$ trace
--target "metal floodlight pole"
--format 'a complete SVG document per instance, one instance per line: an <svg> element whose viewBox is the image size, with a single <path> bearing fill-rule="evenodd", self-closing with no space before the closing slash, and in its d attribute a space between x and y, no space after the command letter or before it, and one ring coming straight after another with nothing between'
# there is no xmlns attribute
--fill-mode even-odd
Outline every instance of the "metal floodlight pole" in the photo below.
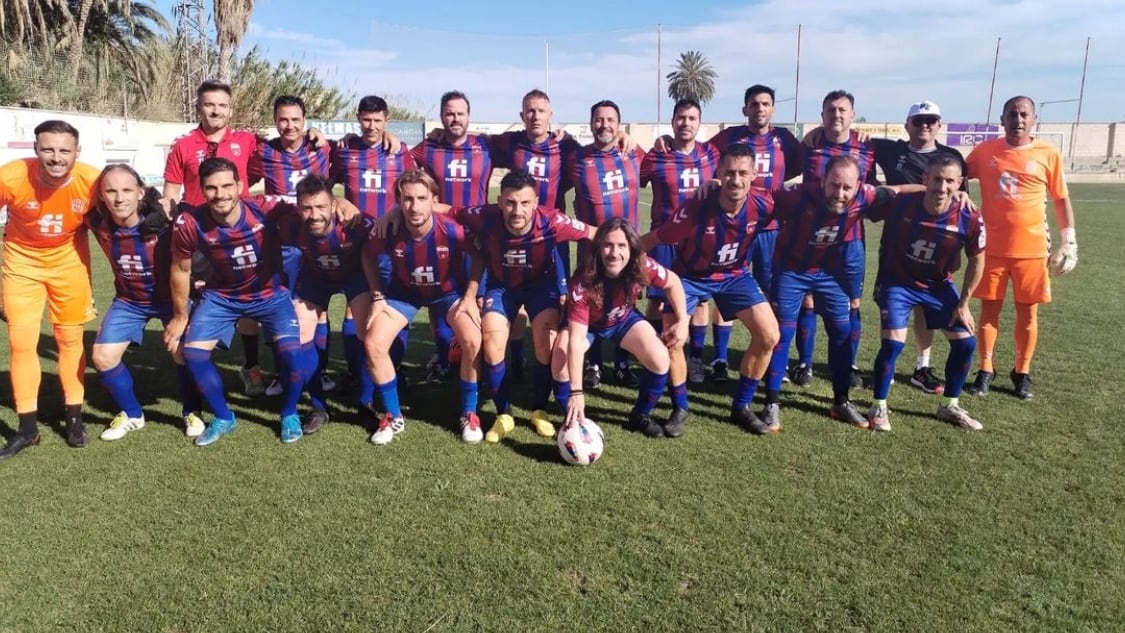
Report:
<svg viewBox="0 0 1125 633"><path fill-rule="evenodd" d="M661 111L662 89L662 24L658 24L657 41L656 87L656 123L658 127L662 120Z"/></svg>
<svg viewBox="0 0 1125 633"><path fill-rule="evenodd" d="M991 113L993 104L999 57L1001 39L999 36L997 39L994 57L994 61L987 112L985 124L990 126L991 122Z"/></svg>
<svg viewBox="0 0 1125 633"><path fill-rule="evenodd" d="M1078 99L1078 103L1073 132L1072 132L1069 150L1070 156L1073 160L1075 142L1078 132L1081 119L1082 106L1084 95L1084 88L1086 79L1090 46L1092 38L1088 36L1087 38L1080 84L1080 89Z"/></svg>
<svg viewBox="0 0 1125 633"><path fill-rule="evenodd" d="M793 100L794 104L793 121L795 127L798 122L798 106L799 88L800 66L801 39L802 31L802 26L800 23L798 26L797 38L796 61L795 84L794 95Z"/></svg>

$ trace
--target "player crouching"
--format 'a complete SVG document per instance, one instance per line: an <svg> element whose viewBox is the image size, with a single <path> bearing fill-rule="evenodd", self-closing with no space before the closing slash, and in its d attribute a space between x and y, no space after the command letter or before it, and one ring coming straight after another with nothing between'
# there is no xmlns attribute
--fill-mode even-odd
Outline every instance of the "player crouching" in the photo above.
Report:
<svg viewBox="0 0 1125 633"><path fill-rule="evenodd" d="M464 254L473 252L472 243L459 223L433 212L439 188L433 178L419 170L409 170L395 182L395 193L401 220L396 228L384 237L371 236L365 248L363 266L371 292L371 313L364 338L369 368L387 413L369 440L378 445L387 444L406 427L399 402L395 367L391 357L391 348L401 331L408 326L422 306L430 307L434 318L445 319L453 331L461 350L462 414L460 420L462 440L469 443L481 442L483 435L477 413L478 397L477 363L481 345L480 315L476 300L480 277L466 270ZM390 282L385 287L379 269L379 257L386 254L391 262Z"/></svg>
<svg viewBox="0 0 1125 633"><path fill-rule="evenodd" d="M879 432L891 429L887 401L897 359L904 346L908 318L915 306L922 306L929 329L942 329L951 346L945 370L945 387L943 401L936 413L938 418L969 430L981 430L983 426L959 405L959 396L969 371L976 342L974 335L975 325L968 302L983 276L985 233L981 216L957 195L963 180L960 161L948 156L940 156L929 163L925 176L925 192L905 195L894 201L893 206L872 208L869 219L885 220L884 231L875 294L882 316L882 344L875 361L874 403L867 417L871 428ZM963 249L968 259L960 295L954 285L952 275L960 266L960 253Z"/></svg>
<svg viewBox="0 0 1125 633"><path fill-rule="evenodd" d="M582 388L583 361L586 351L596 338L611 341L635 356L643 368L638 395L629 419L630 428L651 437L665 436L664 428L652 419L652 412L667 386L670 363L669 347L678 348L687 340L688 321L685 296L679 277L644 254L637 231L624 218L611 218L598 228L579 268L569 285L565 328L560 330L553 352L552 369L556 383L556 395L566 414L567 423L581 424L585 417L585 403ZM666 322L663 340L635 307L646 286L661 288L675 318Z"/></svg>

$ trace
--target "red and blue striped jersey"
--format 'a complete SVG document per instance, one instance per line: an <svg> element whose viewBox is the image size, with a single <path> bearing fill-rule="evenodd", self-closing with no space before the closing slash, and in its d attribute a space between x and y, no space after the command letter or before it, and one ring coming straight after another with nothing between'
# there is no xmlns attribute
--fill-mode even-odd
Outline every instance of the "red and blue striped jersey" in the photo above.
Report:
<svg viewBox="0 0 1125 633"><path fill-rule="evenodd" d="M526 170L538 184L537 192L540 206L566 211L564 194L572 185L566 173L567 158L579 149L579 144L569 135L563 137L560 142L552 133L542 142L536 143L530 140L525 131L511 131L490 137L489 142L495 167L501 168Z"/></svg>
<svg viewBox="0 0 1125 633"><path fill-rule="evenodd" d="M470 272L467 268L468 255L477 256L472 239L461 225L449 218L435 214L432 228L423 238L415 239L402 226L395 234L384 238L370 236L365 256L373 259L384 253L389 256L392 268L389 287L384 291L387 296L417 305L425 305L451 293L459 295L464 292Z"/></svg>
<svg viewBox="0 0 1125 633"><path fill-rule="evenodd" d="M272 298L282 289L280 241L276 225L269 219L268 214L277 203L277 199L241 198L241 218L231 227L220 226L212 217L207 205L190 208L177 216L172 239L172 253L175 258L190 259L197 248L214 269L206 287L223 297L243 301L252 301Z"/></svg>
<svg viewBox="0 0 1125 633"><path fill-rule="evenodd" d="M771 126L764 134L752 132L746 124L722 129L707 142L721 151L731 144L740 144L749 146L754 154L755 179L752 185L772 191L783 188L785 181L800 175L803 167L803 152L801 144L788 129Z"/></svg>
<svg viewBox="0 0 1125 633"><path fill-rule="evenodd" d="M338 284L352 277L363 275L361 257L368 235L374 226L374 220L365 216L349 228L334 219L332 226L324 237L313 236L305 227L297 209L292 203L279 203L269 215L277 223L282 245L298 248L302 254L301 279L333 285Z"/></svg>
<svg viewBox="0 0 1125 633"><path fill-rule="evenodd" d="M688 278L717 281L749 273L747 254L760 227L758 217L770 215L774 204L771 194L768 190L752 188L742 207L732 216L721 208L717 194L703 200L690 199L664 224L655 233L660 242L676 246L676 257L673 261L673 271Z"/></svg>
<svg viewBox="0 0 1125 633"><path fill-rule="evenodd" d="M883 283L923 289L951 280L961 264L960 254L963 250L970 258L984 251L985 243L985 232L981 216L967 205L954 201L946 211L938 215L931 215L924 207L924 192L896 197L889 205L878 205L869 211L868 218L874 221L885 221L880 249L878 280Z"/></svg>
<svg viewBox="0 0 1125 633"><path fill-rule="evenodd" d="M296 184L307 175L312 174L326 177L330 176L330 147L316 149L306 139L296 151L285 150L279 137L259 144L258 150L251 158L248 167L248 176L252 184L263 179L266 195L294 196Z"/></svg>
<svg viewBox="0 0 1125 633"><path fill-rule="evenodd" d="M171 265L171 245L172 229L170 223L159 232L147 234L141 231L142 223L128 228L119 226L109 216L94 208L83 218L109 261L114 278L115 298L139 306L166 305L171 304L169 272Z"/></svg>
<svg viewBox="0 0 1125 633"><path fill-rule="evenodd" d="M875 145L873 141L859 142L857 131L853 130L849 132L849 139L843 143L834 143L824 139L817 148L804 147L803 178L803 183L818 183L823 180L827 167L828 162L834 157L848 155L854 157L859 163L860 183L879 184L876 178Z"/></svg>
<svg viewBox="0 0 1125 633"><path fill-rule="evenodd" d="M439 143L428 139L413 148L411 153L416 164L430 173L437 182L441 191L439 200L454 207L477 206L488 203L489 185L493 166L489 144L484 138L470 133L463 144L456 147L444 142Z"/></svg>
<svg viewBox="0 0 1125 633"><path fill-rule="evenodd" d="M591 306L588 300L589 290L576 274L569 284L569 298L567 304L567 318L574 322L586 324L593 330L604 330L620 323L634 310L638 299L642 296L643 288L641 284L633 284L628 289L623 281L606 278L602 282L600 306ZM643 262L642 268L646 285L662 289L666 287L668 280L668 271L653 259L642 254Z"/></svg>
<svg viewBox="0 0 1125 633"><path fill-rule="evenodd" d="M506 228L500 206L493 204L478 207L450 209L451 217L471 231L476 237L476 244L486 264L490 288L499 286L511 290L517 290L540 283L555 284L559 271L555 268L557 243L583 240L588 237L588 228L583 222L572 219L555 209L539 206L532 215L530 232L521 236L514 236Z"/></svg>
<svg viewBox="0 0 1125 633"><path fill-rule="evenodd" d="M714 145L697 142L688 154L672 150L661 152L650 150L643 159L640 172L641 186L652 185L652 200L650 230L658 229L688 198L700 185L714 177L718 162L719 152Z"/></svg>
<svg viewBox="0 0 1125 633"><path fill-rule="evenodd" d="M613 217L624 217L635 227L639 226L639 210L640 168L645 152L639 148L625 154L615 146L605 150L598 150L592 144L578 148L568 159L567 174L575 189L575 217L588 224L596 226Z"/></svg>
<svg viewBox="0 0 1125 633"><path fill-rule="evenodd" d="M881 189L870 185L861 185L855 197L842 213L828 209L821 185L816 183L804 183L785 190L774 192L775 216L781 222L774 253L774 265L793 272L835 272L843 268L842 244L864 240L863 218L874 206L886 204L889 198Z"/></svg>
<svg viewBox="0 0 1125 633"><path fill-rule="evenodd" d="M364 215L377 219L395 206L395 183L404 171L416 168L416 164L410 152L403 146L397 154L388 154L379 143L370 147L360 136L350 136L333 145L331 164L332 182L344 185L344 195L347 200L357 206Z"/></svg>

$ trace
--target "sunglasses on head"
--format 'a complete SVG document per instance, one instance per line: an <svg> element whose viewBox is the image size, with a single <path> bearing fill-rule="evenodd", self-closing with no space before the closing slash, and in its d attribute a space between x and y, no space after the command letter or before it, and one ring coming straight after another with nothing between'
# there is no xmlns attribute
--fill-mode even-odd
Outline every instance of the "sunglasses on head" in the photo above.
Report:
<svg viewBox="0 0 1125 633"><path fill-rule="evenodd" d="M911 119L912 124L917 127L920 127L924 125L935 126L940 122L940 118L932 116L917 116Z"/></svg>

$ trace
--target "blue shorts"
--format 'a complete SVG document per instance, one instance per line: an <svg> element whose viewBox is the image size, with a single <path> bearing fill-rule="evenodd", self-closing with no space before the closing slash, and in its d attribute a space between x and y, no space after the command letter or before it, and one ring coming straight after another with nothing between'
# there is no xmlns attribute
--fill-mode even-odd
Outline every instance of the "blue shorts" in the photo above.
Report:
<svg viewBox="0 0 1125 633"><path fill-rule="evenodd" d="M675 259L676 255L676 246L669 244L657 244L647 255L653 260L670 270ZM664 290L653 286L648 286L646 290L646 297L651 300L664 301L665 297Z"/></svg>
<svg viewBox="0 0 1125 633"><path fill-rule="evenodd" d="M96 336L95 344L110 344L128 342L138 345L142 344L145 328L149 320L154 318L159 319L165 326L172 316L173 310L171 304L146 306L142 306L122 300L118 298L114 298L102 321Z"/></svg>
<svg viewBox="0 0 1125 633"><path fill-rule="evenodd" d="M736 319L739 312L767 301L757 283L750 274L741 274L719 281L703 280L681 277L686 299L687 314L692 314L698 306L714 299L722 318L729 321ZM671 306L667 303L664 311L671 312Z"/></svg>
<svg viewBox="0 0 1125 633"><path fill-rule="evenodd" d="M816 311L830 321L849 321L850 299L841 279L826 272L799 273L780 269L774 280L773 300L775 304L779 323L796 322L805 294L813 295Z"/></svg>
<svg viewBox="0 0 1125 633"><path fill-rule="evenodd" d="M225 298L210 290L204 291L201 301L192 314L184 339L185 343L208 341L218 341L222 347L228 348L235 330L235 325L240 318L246 317L260 322L265 330L271 333L274 340L287 337L299 337L299 330L297 318L290 293L282 288L272 298L247 301Z"/></svg>
<svg viewBox="0 0 1125 633"><path fill-rule="evenodd" d="M946 282L925 290L895 285L877 284L875 291L875 300L880 309L882 330L906 329L911 312L915 306L922 306L928 329L934 330L939 329L956 332L964 332L968 330L959 322L952 327L948 326L953 319L960 296L953 282Z"/></svg>
<svg viewBox="0 0 1125 633"><path fill-rule="evenodd" d="M537 315L548 309L558 310L560 306L560 293L556 280L552 278L539 281L527 287L517 290L510 290L500 287L486 289L484 296L484 304L482 310L482 315L492 312L502 314L511 322L518 314L521 306L525 308L529 321L533 321Z"/></svg>
<svg viewBox="0 0 1125 633"><path fill-rule="evenodd" d="M293 293L294 300L303 300L314 305L323 310L327 310L332 296L342 293L349 304L356 297L370 290L365 276L361 274L351 276L341 282L332 283L322 282L309 273L300 277L296 288Z"/></svg>
<svg viewBox="0 0 1125 633"><path fill-rule="evenodd" d="M778 233L777 229L758 232L754 237L747 255L747 263L751 268L754 278L761 289L773 289L773 259Z"/></svg>
<svg viewBox="0 0 1125 633"><path fill-rule="evenodd" d="M412 322L421 307L428 307L430 311L430 318L432 322L445 319L450 309L462 297L455 293L448 293L427 304L417 304L408 301L387 297L388 306L403 315L406 319L408 324Z"/></svg>
<svg viewBox="0 0 1125 633"><path fill-rule="evenodd" d="M860 240L850 241L841 245L844 263L843 286L850 299L855 300L861 299L863 295L866 255L864 241Z"/></svg>
<svg viewBox="0 0 1125 633"><path fill-rule="evenodd" d="M602 340L611 341L618 347L625 336L633 326L640 322L645 322L645 318L635 307L622 319L615 324L608 327L596 330L592 328L587 331L587 341L593 346L595 337Z"/></svg>
<svg viewBox="0 0 1125 633"><path fill-rule="evenodd" d="M295 246L281 246L282 261L283 285L289 289L293 289L298 285L299 275L301 269L303 256L302 251Z"/></svg>

